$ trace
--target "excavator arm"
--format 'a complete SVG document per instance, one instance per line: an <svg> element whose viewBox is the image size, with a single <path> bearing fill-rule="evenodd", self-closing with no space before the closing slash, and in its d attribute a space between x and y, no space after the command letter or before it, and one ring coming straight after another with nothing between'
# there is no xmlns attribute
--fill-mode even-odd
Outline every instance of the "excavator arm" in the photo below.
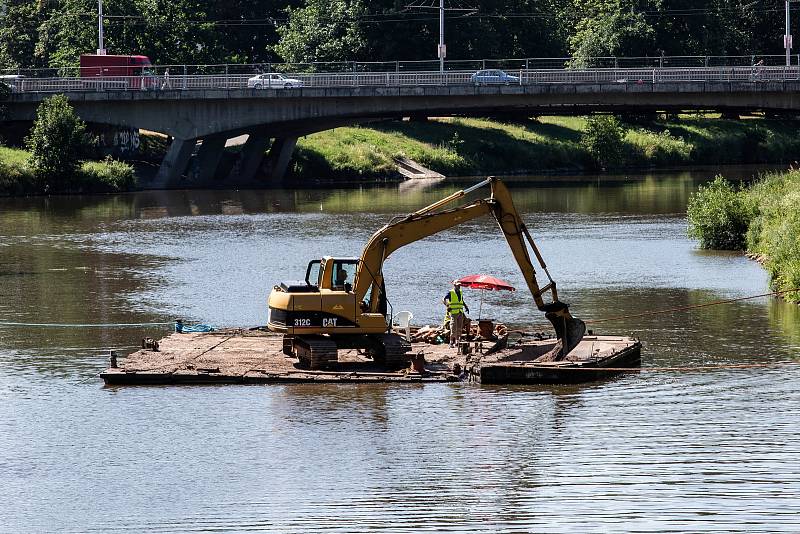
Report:
<svg viewBox="0 0 800 534"><path fill-rule="evenodd" d="M535 244L514 206L510 193L505 185L497 178L491 177L467 189L459 191L416 212L395 219L375 233L364 248L358 265L354 286L354 291L359 302L369 296L366 311L377 313L380 308L380 295L384 288L382 266L390 254L403 246L485 215L492 214L497 221L521 270L538 309L543 311L553 325L561 345L553 359L563 358L579 343L585 332L585 324L570 315L568 305L558 300L557 289ZM466 205L444 210L439 209L486 185L491 185L491 196ZM538 284L535 269L528 251L529 244L541 268L548 278L548 284L541 289ZM545 302L543 295L549 292L551 296L550 302Z"/></svg>

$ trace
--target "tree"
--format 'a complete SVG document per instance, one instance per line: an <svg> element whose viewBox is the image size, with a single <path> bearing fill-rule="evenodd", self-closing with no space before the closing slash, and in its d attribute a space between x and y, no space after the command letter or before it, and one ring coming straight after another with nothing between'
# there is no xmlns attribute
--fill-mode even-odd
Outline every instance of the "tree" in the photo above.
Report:
<svg viewBox="0 0 800 534"><path fill-rule="evenodd" d="M35 54L38 40L38 30L41 24L45 22L51 13L49 3L29 2L15 2L8 0L0 0L0 69L11 69L37 67L45 65L40 57Z"/></svg>
<svg viewBox="0 0 800 534"><path fill-rule="evenodd" d="M42 101L37 110L37 115L26 143L32 153L29 163L45 191L55 188L61 188L75 178L80 160L88 148L89 142L85 123L78 117L64 95L57 95Z"/></svg>
<svg viewBox="0 0 800 534"><path fill-rule="evenodd" d="M616 165L621 161L624 145L624 131L617 118L609 115L593 116L587 120L586 128L581 137L581 143L599 167L604 168Z"/></svg>
<svg viewBox="0 0 800 534"><path fill-rule="evenodd" d="M633 0L574 0L576 12L581 13L581 17L575 25L575 31L569 38L569 46L574 62L574 66L583 67L592 66L588 60L593 57L622 56L639 56L652 55L655 50L655 31L647 18L637 5L642 3L660 5L660 0L651 0L644 2Z"/></svg>
<svg viewBox="0 0 800 534"><path fill-rule="evenodd" d="M91 17L92 11L97 9L96 3L91 0L62 0L57 11L53 13L47 21L40 26L36 51L37 56L46 60L48 66L56 68L63 67L78 67L80 54L93 53L97 46L97 26L96 17ZM64 73L68 75L76 73Z"/></svg>
<svg viewBox="0 0 800 534"><path fill-rule="evenodd" d="M367 7L363 0L308 0L305 7L297 9L287 9L289 19L287 24L277 29L280 39L274 49L276 53L286 61L291 62L341 61L361 59L368 48L363 25L359 19L367 14Z"/></svg>

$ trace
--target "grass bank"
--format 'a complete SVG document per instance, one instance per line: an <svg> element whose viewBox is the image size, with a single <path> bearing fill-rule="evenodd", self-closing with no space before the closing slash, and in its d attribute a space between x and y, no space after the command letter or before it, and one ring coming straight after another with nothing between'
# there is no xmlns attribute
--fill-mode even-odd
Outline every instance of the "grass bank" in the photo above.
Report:
<svg viewBox="0 0 800 534"><path fill-rule="evenodd" d="M762 263L769 273L773 290L782 291L800 288L800 169L787 172L767 174L748 187L734 185L719 177L692 196L688 206L689 232L690 236L697 238L702 248L717 249L746 250L750 255ZM800 302L800 292L784 294L787 301Z"/></svg>
<svg viewBox="0 0 800 534"><path fill-rule="evenodd" d="M74 174L56 183L47 183L35 174L29 165L30 151L0 146L0 195L26 195L56 193L107 193L131 190L135 184L134 170L130 165L109 158L101 161L84 161Z"/></svg>
<svg viewBox="0 0 800 534"><path fill-rule="evenodd" d="M299 141L293 165L294 175L299 178L381 178L395 175L394 157L406 156L448 176L491 174L512 174L595 171L603 166L587 147L583 139L588 119L583 117L541 117L519 120L457 118L434 119L422 122L408 121L386 122L367 127L347 127L306 136ZM640 168L691 165L788 162L800 158L800 138L797 134L800 121L758 119L728 120L712 115L698 116L682 115L658 120L638 121L622 119L620 125L622 137L619 160L610 168Z"/></svg>

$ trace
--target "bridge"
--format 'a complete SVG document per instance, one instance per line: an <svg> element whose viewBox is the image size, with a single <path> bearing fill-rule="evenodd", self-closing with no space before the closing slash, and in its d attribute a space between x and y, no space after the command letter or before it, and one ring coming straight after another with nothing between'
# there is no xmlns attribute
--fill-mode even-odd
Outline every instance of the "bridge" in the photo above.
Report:
<svg viewBox="0 0 800 534"><path fill-rule="evenodd" d="M227 139L248 135L231 179L243 184L251 183L263 166L270 180L281 181L299 136L347 125L413 116L483 116L501 113L579 115L601 112L636 112L710 110L736 113L755 110L792 114L800 112L800 67L764 66L724 67L685 68L529 69L507 71L510 76L500 81L475 75L475 71L313 73L286 74L292 81L278 88L248 89L249 75L174 75L93 79L71 78L21 78L11 82L12 93L5 103L10 120L32 121L38 104L53 93L65 93L83 121L160 132L173 138L152 186L175 189L192 183L213 184ZM198 159L197 174L185 176L192 156Z"/></svg>

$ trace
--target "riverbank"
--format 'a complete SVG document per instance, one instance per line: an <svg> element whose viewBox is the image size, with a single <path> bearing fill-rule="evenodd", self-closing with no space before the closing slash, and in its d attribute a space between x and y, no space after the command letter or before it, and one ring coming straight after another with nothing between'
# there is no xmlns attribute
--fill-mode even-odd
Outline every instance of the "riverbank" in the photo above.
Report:
<svg viewBox="0 0 800 534"><path fill-rule="evenodd" d="M578 174L597 172L613 172L731 164L765 164L788 163L800 158L800 137L796 136L800 121L774 120L758 117L737 120L723 119L716 115L681 115L648 120L629 118L594 128L592 137L586 134L589 118L544 116L533 119L443 118L420 121L389 121L362 127L343 127L303 137L299 141L290 166L287 184L371 183L400 180L396 159L406 157L449 177L485 175ZM143 132L138 158L149 165L132 167L127 163L110 160L84 162L74 176L55 187L38 181L28 163L30 152L20 149L0 147L0 195L12 196L51 193L107 193L135 189L137 179L145 184L167 150L166 137ZM234 145L227 149L227 168L232 166L241 147ZM615 158L603 157L611 150Z"/></svg>
<svg viewBox="0 0 800 534"><path fill-rule="evenodd" d="M769 273L772 287L777 291L789 291L800 287L800 169L787 172L767 174L751 185L737 187L720 177L700 190L691 197L688 208L689 235L698 239L702 248L713 249L745 250L750 257L760 262ZM790 292L783 295L786 300L800 303L800 292Z"/></svg>
<svg viewBox="0 0 800 534"><path fill-rule="evenodd" d="M134 168L129 164L108 158L100 161L84 161L73 175L64 177L64 179L56 184L47 183L39 177L29 164L31 152L25 150L0 146L0 196L18 196L57 193L112 193L132 190L135 186Z"/></svg>
<svg viewBox="0 0 800 534"><path fill-rule="evenodd" d="M299 140L292 167L292 173L295 179L351 179L355 176L365 179L385 179L396 175L395 157L405 156L447 176L498 174L580 173L592 171L716 164L791 162L800 156L800 139L795 134L800 123L789 120L771 120L759 117L737 120L723 119L716 115L680 115L651 120L621 120L619 124L620 143L618 160L612 166L596 159L584 136L588 119L584 117L557 117L545 116L534 119L441 118L424 121L392 121L364 127L346 127L310 135Z"/></svg>

